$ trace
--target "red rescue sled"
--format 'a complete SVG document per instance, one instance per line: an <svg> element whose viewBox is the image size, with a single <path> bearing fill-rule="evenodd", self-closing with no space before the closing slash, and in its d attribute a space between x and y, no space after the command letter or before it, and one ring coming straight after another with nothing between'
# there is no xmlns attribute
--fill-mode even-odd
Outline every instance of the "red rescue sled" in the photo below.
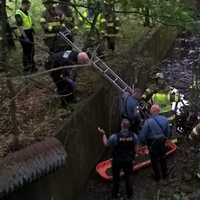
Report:
<svg viewBox="0 0 200 200"><path fill-rule="evenodd" d="M137 153L136 160L133 167L133 171L137 171L144 168L149 166L151 163L151 162L148 155L149 155L148 147L146 146L141 146L143 147L139 147ZM111 170L112 164L111 159L108 160L100 162L96 167L96 170L99 175L103 178L107 180L111 180L112 178L112 174ZM166 145L168 149L168 150L166 154L167 156L173 154L176 150L176 144L169 140L166 141Z"/></svg>

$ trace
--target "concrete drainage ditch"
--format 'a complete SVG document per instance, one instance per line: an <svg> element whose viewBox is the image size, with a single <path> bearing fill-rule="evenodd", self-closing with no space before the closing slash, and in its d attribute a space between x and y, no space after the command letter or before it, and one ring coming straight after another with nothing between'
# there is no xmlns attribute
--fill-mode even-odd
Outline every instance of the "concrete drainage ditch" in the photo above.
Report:
<svg viewBox="0 0 200 200"><path fill-rule="evenodd" d="M96 127L100 125L109 131L118 129L119 116L118 107L118 93L110 84L103 84L102 87L97 88L96 93L87 100L79 105L80 106L61 128L57 136L64 146L66 151L66 163L64 167L59 169L55 172L33 182L12 193L4 199L15 200L23 200L27 199L32 200L74 200L79 199L84 191L90 174L96 163L100 158L104 151L100 138L96 132ZM143 58L150 58L151 62L145 63L148 68L162 60L170 48L177 35L176 31L168 27L159 27L148 34L142 41L138 42L138 46L131 53L139 55ZM123 67L122 71L126 71L125 76L130 76L130 69L129 65ZM145 84L148 75L139 74L137 75L144 78L140 80L141 84ZM145 68L141 72L145 74Z"/></svg>

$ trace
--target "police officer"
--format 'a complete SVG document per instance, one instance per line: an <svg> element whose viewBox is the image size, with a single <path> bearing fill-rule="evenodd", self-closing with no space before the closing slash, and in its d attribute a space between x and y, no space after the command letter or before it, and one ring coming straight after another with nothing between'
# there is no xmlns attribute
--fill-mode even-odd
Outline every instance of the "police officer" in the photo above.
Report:
<svg viewBox="0 0 200 200"><path fill-rule="evenodd" d="M138 88L136 88L131 94L127 92L122 95L121 102L121 117L129 120L131 124L130 129L131 127L131 130L137 133L138 133L139 130L141 125L141 116L139 106L139 102L141 98L142 94L142 91Z"/></svg>
<svg viewBox="0 0 200 200"><path fill-rule="evenodd" d="M65 106L67 102L69 102L74 101L74 97L75 83L76 74L72 73L71 69L59 69L61 70L57 70L50 72L50 76L51 76L57 88L57 93L61 96L61 100L62 106ZM88 55L84 52L79 53L75 51L72 51L68 50L70 51L65 51L56 53L50 56L49 55L48 61L45 65L45 68L48 70L52 68L58 68L58 67L71 65L78 64L85 64L89 63L89 59Z"/></svg>
<svg viewBox="0 0 200 200"><path fill-rule="evenodd" d="M46 9L45 10L42 14L40 21L42 27L45 33L44 43L49 47L50 52L57 52L71 49L71 47L66 45L66 43L57 35L61 28L65 26L69 29L72 29L73 27L73 17L71 16L66 17L63 11L55 4L53 0L47 0L43 2L43 3ZM68 37L72 42L73 40L72 35L69 35Z"/></svg>
<svg viewBox="0 0 200 200"><path fill-rule="evenodd" d="M16 11L15 15L16 23L19 29L20 35L20 42L22 46L23 52L23 59L24 73L35 72L37 71L37 68L35 67L34 56L34 38L33 33L34 33L32 21L31 17L28 12L30 8L31 4L29 0L22 0L21 4L21 8Z"/></svg>
<svg viewBox="0 0 200 200"><path fill-rule="evenodd" d="M156 181L159 181L161 177L161 172L164 179L167 177L167 171L166 154L165 156L166 150L165 143L170 134L170 129L168 120L166 117L159 115L160 111L160 106L155 104L150 108L151 117L145 121L144 125L139 135L139 141L142 143L146 143L148 146L151 160L152 166L154 173L154 177Z"/></svg>
<svg viewBox="0 0 200 200"><path fill-rule="evenodd" d="M102 134L103 134L102 138L104 146L112 146L113 151L112 156L112 165L113 183L112 196L113 198L117 198L119 194L119 193L120 171L123 170L125 178L126 186L126 192L128 199L129 197L130 199L133 194L133 190L131 181L131 177L133 168L133 162L135 157L135 153L137 149L137 136L133 132L129 131L130 122L126 119L121 120L121 131L118 133L112 134L108 140L104 130L98 127L98 131Z"/></svg>

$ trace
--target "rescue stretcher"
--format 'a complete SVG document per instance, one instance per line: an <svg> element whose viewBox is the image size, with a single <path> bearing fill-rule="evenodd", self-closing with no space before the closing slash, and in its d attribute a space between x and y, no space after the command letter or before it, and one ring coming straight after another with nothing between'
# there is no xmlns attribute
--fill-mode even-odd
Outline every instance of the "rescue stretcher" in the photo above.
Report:
<svg viewBox="0 0 200 200"><path fill-rule="evenodd" d="M136 155L136 159L133 166L133 170L134 172L147 167L151 165L151 162L149 158L149 151L147 146L143 146L139 147L137 152ZM96 170L97 172L103 179L108 180L112 180L112 170L111 172L112 164L112 159L108 159L108 160L103 161L98 164L97 163ZM167 149L166 156L168 156L172 154L176 151L176 147L177 148L175 143L172 142L174 141L168 140L166 142Z"/></svg>

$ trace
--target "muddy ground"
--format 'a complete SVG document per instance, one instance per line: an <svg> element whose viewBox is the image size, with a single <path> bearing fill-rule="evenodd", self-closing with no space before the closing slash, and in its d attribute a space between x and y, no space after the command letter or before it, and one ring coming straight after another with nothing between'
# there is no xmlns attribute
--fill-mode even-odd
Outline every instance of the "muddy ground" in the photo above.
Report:
<svg viewBox="0 0 200 200"><path fill-rule="evenodd" d="M170 175L168 179L159 183L155 182L152 177L152 171L150 167L142 170L133 175L133 184L134 194L132 200L200 200L200 180L196 176L196 172L198 168L198 164L200 160L199 144L195 145L190 142L186 139L181 138L178 143L177 152L173 155L168 158L168 166L170 171ZM103 181L95 172L91 178L88 185L86 194L83 200L107 200L111 199L111 193L112 183ZM125 189L124 182L122 179L121 184L121 199L124 199L125 193Z"/></svg>

